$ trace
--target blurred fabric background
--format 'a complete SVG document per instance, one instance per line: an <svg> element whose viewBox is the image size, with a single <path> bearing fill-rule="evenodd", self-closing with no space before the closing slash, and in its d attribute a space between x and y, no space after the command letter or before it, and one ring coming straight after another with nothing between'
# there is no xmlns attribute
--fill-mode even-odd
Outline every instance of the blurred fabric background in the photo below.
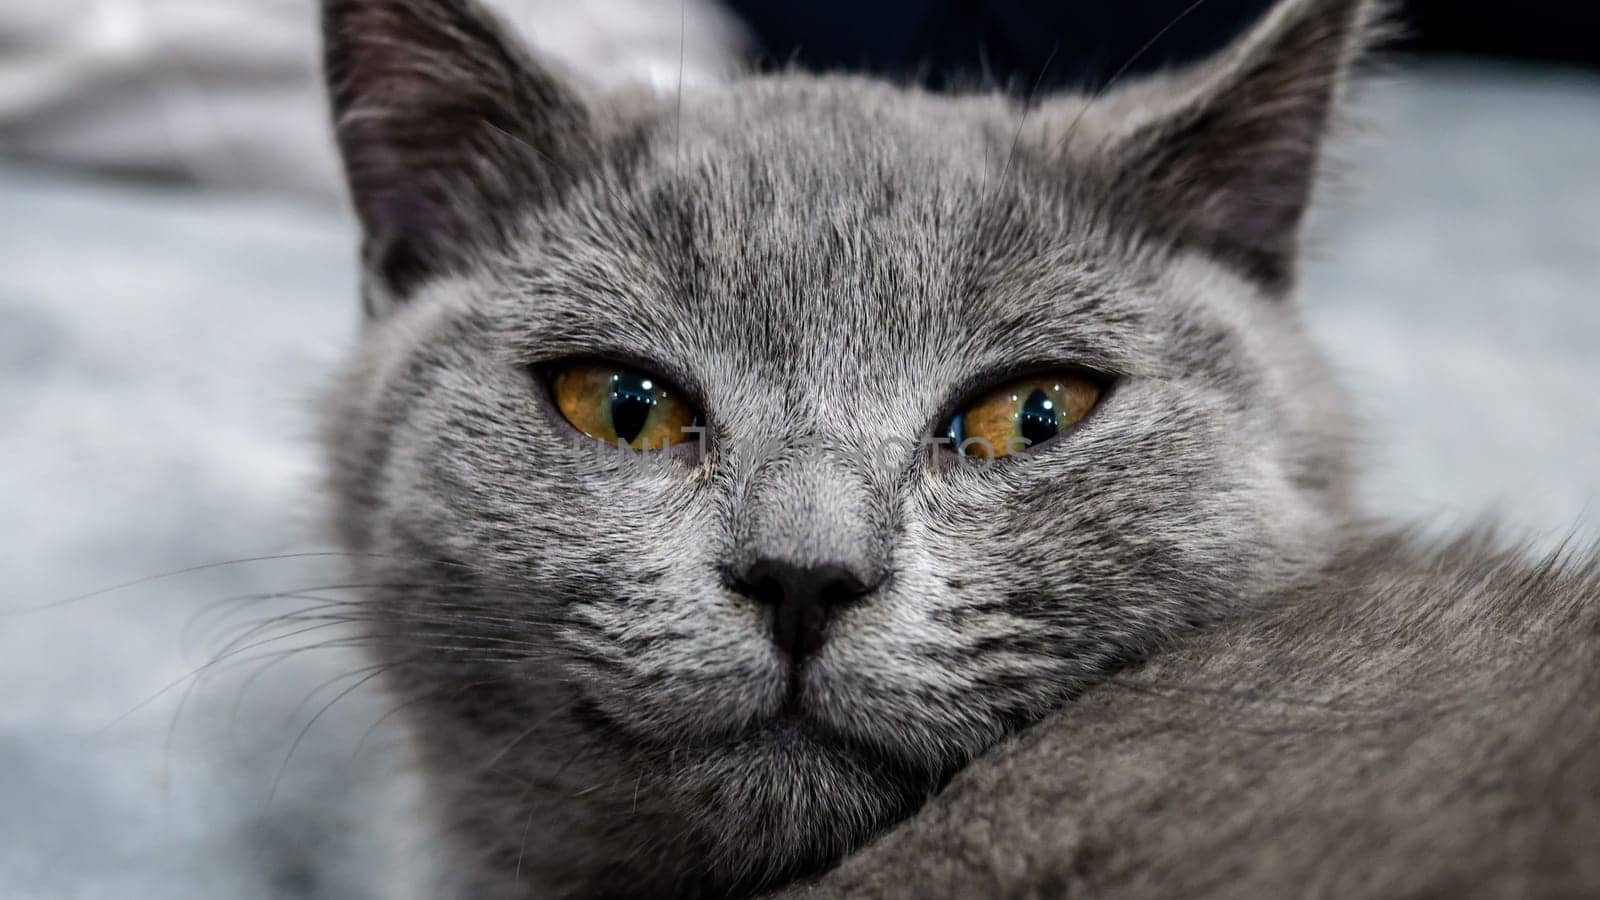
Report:
<svg viewBox="0 0 1600 900"><path fill-rule="evenodd" d="M308 633L208 666L226 641L272 613L335 590L340 570L322 533L314 426L315 397L358 333L354 226L343 206L317 75L313 0L0 0L0 526L5 586L0 612L0 898L383 898L448 894L389 702L364 681L367 663L327 631ZM1439 531L1488 518L1542 548L1600 538L1600 95L1592 4L1413 4L1411 41L1386 75L1355 94L1366 127L1338 144L1338 169L1310 226L1311 258L1300 303L1359 412L1370 510ZM1025 13L1031 3L813 4L648 0L501 0L497 5L565 68L600 84L641 80L675 90L681 68L688 91L760 60L875 70L932 82L978 77L1024 89L1036 81L1092 84L1107 77L1176 3L1052 4L1072 41L1007 42L1000 16ZM1215 0L1139 65L1170 64L1220 42L1263 4ZM77 595L196 565L203 568L77 599Z"/></svg>

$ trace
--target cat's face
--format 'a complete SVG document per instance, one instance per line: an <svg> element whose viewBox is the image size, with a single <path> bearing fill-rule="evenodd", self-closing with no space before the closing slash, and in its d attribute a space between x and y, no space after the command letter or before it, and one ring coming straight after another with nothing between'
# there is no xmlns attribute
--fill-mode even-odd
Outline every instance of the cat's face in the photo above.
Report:
<svg viewBox="0 0 1600 900"><path fill-rule="evenodd" d="M585 104L520 58L476 11L446 0L329 2L330 70L358 207L368 228L370 328L360 360L337 397L330 431L343 532L372 584L369 630L401 693L415 694L423 742L447 805L488 875L537 891L746 888L829 861L910 809L956 767L1111 669L1253 598L1311 563L1345 514L1342 416L1281 295L1336 76L1364 22L1362 3L1288 3L1222 61L1183 79L1137 86L1092 105L1062 97L1028 113L1001 98L947 99L850 79L772 78L672 100ZM1060 383L1084 404L1050 423L1052 439L997 461L967 459L936 441L996 387L1019 384L1016 414ZM628 411L572 374L620 378L699 426L671 452L622 450L580 433L592 412L617 434Z"/></svg>

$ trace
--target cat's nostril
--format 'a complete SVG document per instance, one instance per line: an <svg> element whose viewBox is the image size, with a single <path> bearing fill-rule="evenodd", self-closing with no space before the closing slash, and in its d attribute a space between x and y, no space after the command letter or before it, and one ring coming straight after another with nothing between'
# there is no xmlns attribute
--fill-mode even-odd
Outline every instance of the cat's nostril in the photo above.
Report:
<svg viewBox="0 0 1600 900"><path fill-rule="evenodd" d="M779 560L758 560L735 582L738 589L747 596L770 609L772 640L796 667L818 651L825 641L834 610L857 599L873 590L846 567L838 565L799 565Z"/></svg>

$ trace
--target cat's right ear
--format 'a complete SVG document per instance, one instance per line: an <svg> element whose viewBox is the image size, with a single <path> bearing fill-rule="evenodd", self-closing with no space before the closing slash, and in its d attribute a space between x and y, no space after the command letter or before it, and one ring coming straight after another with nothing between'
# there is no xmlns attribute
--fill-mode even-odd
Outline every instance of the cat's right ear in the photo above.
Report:
<svg viewBox="0 0 1600 900"><path fill-rule="evenodd" d="M1299 230L1312 194L1322 152L1351 63L1385 33L1382 0L1278 0L1254 27L1214 58L1182 72L1137 82L1111 91L1091 109L1113 123L1091 138L1095 154L1114 170L1117 196L1127 199L1150 226L1237 269L1273 295L1285 296L1294 280Z"/></svg>
<svg viewBox="0 0 1600 900"><path fill-rule="evenodd" d="M382 314L431 277L461 270L505 242L526 210L559 195L595 155L590 116L579 98L533 61L492 15L472 0L323 0L324 62L336 133L353 202L363 228L364 302L370 315Z"/></svg>

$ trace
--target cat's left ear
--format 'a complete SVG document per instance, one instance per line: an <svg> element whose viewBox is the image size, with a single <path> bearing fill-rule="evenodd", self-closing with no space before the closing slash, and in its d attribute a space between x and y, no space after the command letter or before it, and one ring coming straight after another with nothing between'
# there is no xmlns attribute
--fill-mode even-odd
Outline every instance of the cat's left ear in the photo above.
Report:
<svg viewBox="0 0 1600 900"><path fill-rule="evenodd" d="M1134 84L1095 105L1125 115L1099 145L1119 184L1119 195L1133 194L1140 218L1156 223L1178 242L1208 253L1258 282L1269 294L1286 294L1294 279L1299 230L1316 179L1321 151L1352 61L1378 38L1379 4L1373 0L1280 0L1253 29L1214 59L1178 76Z"/></svg>
<svg viewBox="0 0 1600 900"><path fill-rule="evenodd" d="M532 60L492 15L472 0L322 0L325 66L337 137L353 202L364 229L365 300L369 313L378 314L400 301L428 277L459 270L504 243L530 206L551 201L579 177L596 156L589 113L578 97Z"/></svg>

